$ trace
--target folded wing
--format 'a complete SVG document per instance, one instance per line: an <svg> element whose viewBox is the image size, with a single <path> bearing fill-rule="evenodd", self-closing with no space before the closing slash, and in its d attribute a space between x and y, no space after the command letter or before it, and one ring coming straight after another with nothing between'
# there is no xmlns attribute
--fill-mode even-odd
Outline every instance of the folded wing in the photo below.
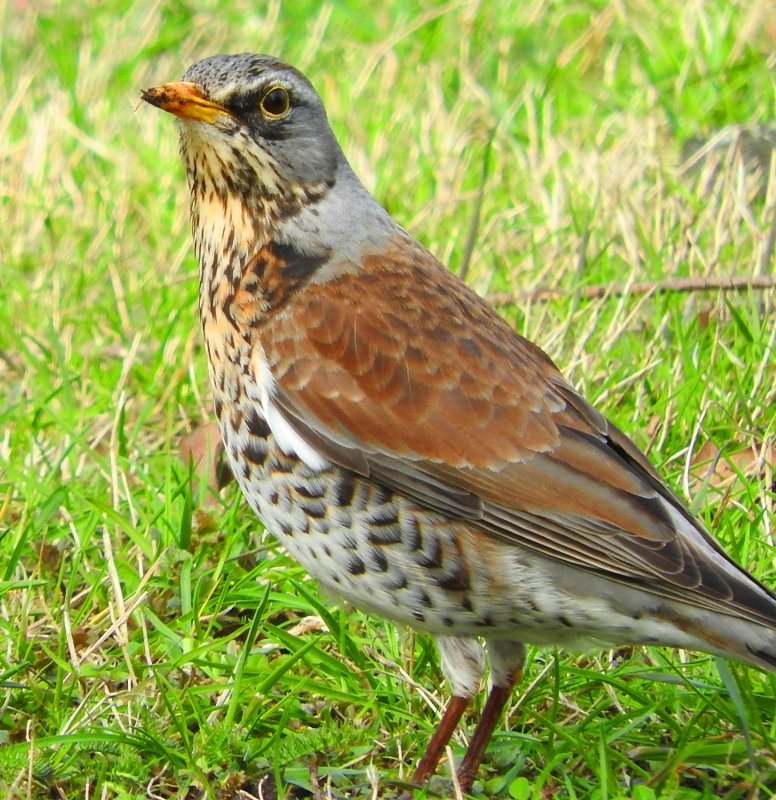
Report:
<svg viewBox="0 0 776 800"><path fill-rule="evenodd" d="M275 385L273 402L285 419L313 448L333 462L396 488L427 507L463 520L504 541L667 597L772 625L774 604L770 593L743 573L693 519L634 444L576 393L541 350L514 332L493 310L415 243L403 238L392 251L364 259L362 271L339 273L336 281L307 284L290 305L266 321L261 337Z"/></svg>

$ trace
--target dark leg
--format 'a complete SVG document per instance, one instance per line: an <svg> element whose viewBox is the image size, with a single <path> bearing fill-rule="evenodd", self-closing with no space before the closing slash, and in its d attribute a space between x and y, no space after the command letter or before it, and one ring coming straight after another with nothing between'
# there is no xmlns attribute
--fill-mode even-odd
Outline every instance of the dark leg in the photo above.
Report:
<svg viewBox="0 0 776 800"><path fill-rule="evenodd" d="M458 777L461 788L464 792L469 792L483 757L487 745L503 709L511 694L512 686L506 687L500 687L494 686L490 692L478 723L471 737L468 748L458 770Z"/></svg>
<svg viewBox="0 0 776 800"><path fill-rule="evenodd" d="M436 730L429 742L412 778L412 782L417 785L423 785L434 772L469 702L469 697L453 696L450 701Z"/></svg>
<svg viewBox="0 0 776 800"><path fill-rule="evenodd" d="M525 662L525 648L520 642L488 641L487 646L490 657L492 687L481 715L470 740L468 748L458 770L458 777L461 788L464 792L469 792L480 765L487 745L490 740L495 727L516 683L520 680Z"/></svg>

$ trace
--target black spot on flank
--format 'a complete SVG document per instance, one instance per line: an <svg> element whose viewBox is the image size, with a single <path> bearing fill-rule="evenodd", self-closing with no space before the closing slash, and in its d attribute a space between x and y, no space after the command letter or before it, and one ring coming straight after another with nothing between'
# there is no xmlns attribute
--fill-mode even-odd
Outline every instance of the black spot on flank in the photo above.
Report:
<svg viewBox="0 0 776 800"><path fill-rule="evenodd" d="M433 604L430 597L427 592L423 591L418 595L419 602L424 606L428 608L433 608Z"/></svg>
<svg viewBox="0 0 776 800"><path fill-rule="evenodd" d="M376 527L391 526L399 523L398 510L391 504L385 504L367 513L365 519L367 524Z"/></svg>
<svg viewBox="0 0 776 800"><path fill-rule="evenodd" d="M268 453L266 449L258 447L255 442L248 440L248 442L243 449L242 454L247 461L257 466L263 466L266 460Z"/></svg>
<svg viewBox="0 0 776 800"><path fill-rule="evenodd" d="M440 576L435 579L436 584L441 588L450 591L466 591L471 588L470 577L463 564L458 564L454 572Z"/></svg>
<svg viewBox="0 0 776 800"><path fill-rule="evenodd" d="M477 623L478 626L487 627L493 627L493 619L489 615L485 615L478 620Z"/></svg>
<svg viewBox="0 0 776 800"><path fill-rule="evenodd" d="M316 481L313 485L317 487L312 489L310 484L300 485L295 488L296 493L301 497L312 499L318 499L324 496L325 490L321 486L320 482Z"/></svg>
<svg viewBox="0 0 776 800"><path fill-rule="evenodd" d="M381 546L395 544L402 542L402 531L399 525L397 524L392 526L372 528L368 529L367 538L370 544Z"/></svg>
<svg viewBox="0 0 776 800"><path fill-rule="evenodd" d="M366 571L366 568L363 560L359 557L355 555L351 555L348 561L347 568L350 573L355 576L362 574Z"/></svg>
<svg viewBox="0 0 776 800"><path fill-rule="evenodd" d="M283 535L287 537L293 537L293 529L291 525L286 522L280 522L280 529Z"/></svg>
<svg viewBox="0 0 776 800"><path fill-rule="evenodd" d="M373 548L370 551L370 559L375 569L381 572L384 572L388 570L388 561L383 551L379 549Z"/></svg>
<svg viewBox="0 0 776 800"><path fill-rule="evenodd" d="M295 472L296 463L291 459L294 457L288 457L278 448L270 448L271 460L269 466L273 478L276 473L281 475L292 474Z"/></svg>
<svg viewBox="0 0 776 800"><path fill-rule="evenodd" d="M328 558L331 558L332 554L330 549L329 546L324 544L323 546L323 550L325 554Z"/></svg>
<svg viewBox="0 0 776 800"><path fill-rule="evenodd" d="M574 628L574 624L564 615L562 615L558 617L558 621L564 626L570 628Z"/></svg>
<svg viewBox="0 0 776 800"><path fill-rule="evenodd" d="M340 506L349 506L352 502L356 486L356 480L354 476L347 473L342 473L340 478L337 482L335 492L336 503Z"/></svg>
<svg viewBox="0 0 776 800"><path fill-rule="evenodd" d="M382 507L392 499L394 495L394 492L388 488L380 484L372 484L370 488L370 505L378 508ZM366 277L369 273L363 273L359 277L359 281Z"/></svg>
<svg viewBox="0 0 776 800"><path fill-rule="evenodd" d="M429 568L433 569L441 567L442 561L441 545L438 539L433 536L430 541L430 546L428 551L423 553L423 554L418 560L418 565L424 568Z"/></svg>
<svg viewBox="0 0 776 800"><path fill-rule="evenodd" d="M441 620L443 625L446 627L450 627L453 625L453 621L451 617L443 616Z"/></svg>
<svg viewBox="0 0 776 800"><path fill-rule="evenodd" d="M406 537L407 547L410 552L414 552L422 549L423 545L423 539L419 521L414 516L410 516L407 521L404 527L404 533Z"/></svg>
<svg viewBox="0 0 776 800"><path fill-rule="evenodd" d="M425 622L425 615L421 612L416 610L412 612L412 614L415 619L416 620L420 622Z"/></svg>
<svg viewBox="0 0 776 800"><path fill-rule="evenodd" d="M271 434L271 430L263 416L259 415L255 408L251 408L248 412L245 418L245 422L248 432L259 438L264 439L268 438Z"/></svg>
<svg viewBox="0 0 776 800"><path fill-rule="evenodd" d="M398 574L391 579L386 585L386 588L391 591L396 590L406 589L408 585L407 577L402 574Z"/></svg>
<svg viewBox="0 0 776 800"><path fill-rule="evenodd" d="M468 595L464 595L461 599L461 607L467 611L471 612L473 611L473 607L471 599Z"/></svg>
<svg viewBox="0 0 776 800"><path fill-rule="evenodd" d="M300 506L307 516L317 519L322 519L326 517L327 511L325 504L319 500L312 500L308 501L300 502Z"/></svg>
<svg viewBox="0 0 776 800"><path fill-rule="evenodd" d="M269 498L271 504L273 505L277 505L279 501L279 496L277 491L274 491L270 493Z"/></svg>
<svg viewBox="0 0 776 800"><path fill-rule="evenodd" d="M222 414L223 408L223 404L220 398L216 398L214 402L214 407L216 418L220 419Z"/></svg>

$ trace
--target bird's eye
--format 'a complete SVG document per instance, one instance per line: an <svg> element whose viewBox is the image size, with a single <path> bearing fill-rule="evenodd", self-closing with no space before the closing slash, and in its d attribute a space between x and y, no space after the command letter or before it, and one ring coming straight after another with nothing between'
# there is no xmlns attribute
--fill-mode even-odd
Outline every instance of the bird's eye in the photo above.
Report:
<svg viewBox="0 0 776 800"><path fill-rule="evenodd" d="M279 118L285 115L288 111L290 107L290 99L288 91L282 87L277 86L268 90L261 99L259 105L261 112L266 116L272 118Z"/></svg>

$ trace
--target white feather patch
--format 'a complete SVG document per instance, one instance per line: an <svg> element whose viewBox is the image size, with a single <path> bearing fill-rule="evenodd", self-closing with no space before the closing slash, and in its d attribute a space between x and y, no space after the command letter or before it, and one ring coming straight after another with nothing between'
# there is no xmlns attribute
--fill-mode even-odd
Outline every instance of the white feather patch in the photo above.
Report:
<svg viewBox="0 0 776 800"><path fill-rule="evenodd" d="M483 650L477 639L442 635L434 637L440 654L441 668L450 686L454 696L469 698L476 694L479 689L481 676L484 670L485 661Z"/></svg>
<svg viewBox="0 0 776 800"><path fill-rule="evenodd" d="M288 456L296 455L310 468L317 471L321 470L329 466L329 462L314 448L306 442L284 417L273 401L273 397L276 391L275 382L268 365L263 351L259 345L255 351L252 360L253 374L259 388L259 399L265 419L271 430L278 446Z"/></svg>

